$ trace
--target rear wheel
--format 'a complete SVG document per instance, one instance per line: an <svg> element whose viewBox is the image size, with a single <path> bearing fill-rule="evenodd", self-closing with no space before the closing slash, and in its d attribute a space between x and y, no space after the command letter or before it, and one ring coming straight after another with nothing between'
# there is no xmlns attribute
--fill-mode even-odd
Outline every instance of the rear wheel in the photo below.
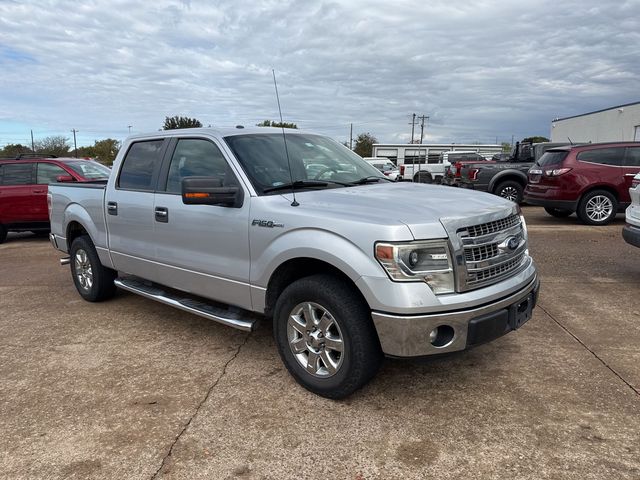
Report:
<svg viewBox="0 0 640 480"><path fill-rule="evenodd" d="M5 226L1 224L0 225L0 244L4 242L6 239L8 232Z"/></svg>
<svg viewBox="0 0 640 480"><path fill-rule="evenodd" d="M307 389L324 397L336 399L344 398L368 382L376 373L381 363L382 353L368 307L350 284L339 278L328 275L315 275L298 280L285 289L276 302L273 321L274 335L280 355L286 367L297 382Z"/></svg>
<svg viewBox="0 0 640 480"><path fill-rule="evenodd" d="M555 217L560 218L564 218L570 216L573 212L574 211L564 209L548 207L544 207L545 211L549 214Z"/></svg>
<svg viewBox="0 0 640 480"><path fill-rule="evenodd" d="M83 235L73 240L70 251L70 258L71 272L74 283L80 295L87 301L94 302L105 300L114 296L116 289L114 282L117 272L102 265L90 237Z"/></svg>
<svg viewBox="0 0 640 480"><path fill-rule="evenodd" d="M494 191L495 194L502 197L512 201L518 204L522 202L523 194L523 186L519 182L512 180L508 180L498 184Z"/></svg>
<svg viewBox="0 0 640 480"><path fill-rule="evenodd" d="M430 172L427 172L419 171L414 177L413 181L417 183L433 183L433 178Z"/></svg>
<svg viewBox="0 0 640 480"><path fill-rule="evenodd" d="M613 221L617 213L618 203L615 197L607 191L603 190L594 190L583 196L578 205L577 214L579 218L583 223L591 225L605 225Z"/></svg>

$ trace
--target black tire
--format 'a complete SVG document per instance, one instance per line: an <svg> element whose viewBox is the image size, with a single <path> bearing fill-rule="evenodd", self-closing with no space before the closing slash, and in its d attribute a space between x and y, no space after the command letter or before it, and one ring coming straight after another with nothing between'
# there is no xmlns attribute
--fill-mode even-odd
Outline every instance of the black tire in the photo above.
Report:
<svg viewBox="0 0 640 480"><path fill-rule="evenodd" d="M581 222L590 225L605 225L610 223L615 219L618 209L618 202L614 195L607 191L603 190L593 190L582 197L578 205L577 215ZM602 206L602 210L597 209Z"/></svg>
<svg viewBox="0 0 640 480"><path fill-rule="evenodd" d="M324 397L335 399L344 398L367 383L378 371L383 357L378 338L371 318L370 309L351 284L335 276L321 274L300 279L287 287L279 297L275 305L273 325L274 335L280 355L287 369L299 384L310 391ZM306 330L307 336L297 329L306 329L309 324L306 317L308 304L314 310L311 316L318 320L318 315L322 312L321 320L328 318L327 323L332 326L327 330L330 334L323 336L318 334L324 321L319 321L312 327L313 331ZM317 349L309 342L318 341L326 341L328 345L331 341L342 348L341 352L325 346L323 342ZM290 342L298 341L304 350L295 355ZM331 360L337 361L333 373L323 355L329 355ZM316 374L310 373L306 368L314 369L311 363L312 354L319 359L314 363L317 367ZM293 326L296 317L305 323L297 323ZM336 342L337 337L343 340L341 344ZM301 315L293 315L297 310ZM312 338L316 333L320 338ZM292 324L288 324L291 316Z"/></svg>
<svg viewBox="0 0 640 480"><path fill-rule="evenodd" d="M522 203L523 197L523 192L524 188L520 183L514 180L508 180L502 182L498 184L494 190L494 194L513 201L518 204Z"/></svg>
<svg viewBox="0 0 640 480"><path fill-rule="evenodd" d="M5 226L0 224L0 244L2 243L6 240L8 232L6 227Z"/></svg>
<svg viewBox="0 0 640 480"><path fill-rule="evenodd" d="M548 214L558 218L565 218L571 215L573 212L572 210L568 210L564 209L549 207L544 207L545 210Z"/></svg>
<svg viewBox="0 0 640 480"><path fill-rule="evenodd" d="M80 295L86 300L92 302L99 302L113 297L116 291L116 287L114 281L117 275L117 272L102 265L100 261L94 246L89 236L83 235L73 240L70 250L70 268L73 281Z"/></svg>
<svg viewBox="0 0 640 480"><path fill-rule="evenodd" d="M416 183L425 183L429 184L433 183L433 179L431 174L430 172L422 171L418 171L414 176L413 181Z"/></svg>

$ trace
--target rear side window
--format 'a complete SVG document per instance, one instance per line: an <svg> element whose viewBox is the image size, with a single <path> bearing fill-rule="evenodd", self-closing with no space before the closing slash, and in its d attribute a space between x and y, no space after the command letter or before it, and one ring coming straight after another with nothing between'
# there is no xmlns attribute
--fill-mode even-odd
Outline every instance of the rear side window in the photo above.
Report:
<svg viewBox="0 0 640 480"><path fill-rule="evenodd" d="M123 162L118 182L118 187L122 189L139 190L154 190L155 185L153 184L156 172L160 165L163 140L153 140L133 143L129 149Z"/></svg>
<svg viewBox="0 0 640 480"><path fill-rule="evenodd" d="M584 162L615 166L621 166L623 163L625 148L621 147L615 147L611 148L605 148L590 150L588 150L578 153L577 160Z"/></svg>
<svg viewBox="0 0 640 480"><path fill-rule="evenodd" d="M58 166L54 164L46 163L37 163L37 184L47 184L56 182L58 176L63 175L67 176L69 175L65 170Z"/></svg>
<svg viewBox="0 0 640 480"><path fill-rule="evenodd" d="M625 160L625 166L634 167L640 167L640 147L628 147L627 150Z"/></svg>
<svg viewBox="0 0 640 480"><path fill-rule="evenodd" d="M551 150L544 153L537 163L540 166L545 166L558 165L562 163L567 156L569 152L567 151L551 151Z"/></svg>
<svg viewBox="0 0 640 480"><path fill-rule="evenodd" d="M15 185L25 185L33 183L33 163L24 163L13 163L0 165L0 185L6 186Z"/></svg>

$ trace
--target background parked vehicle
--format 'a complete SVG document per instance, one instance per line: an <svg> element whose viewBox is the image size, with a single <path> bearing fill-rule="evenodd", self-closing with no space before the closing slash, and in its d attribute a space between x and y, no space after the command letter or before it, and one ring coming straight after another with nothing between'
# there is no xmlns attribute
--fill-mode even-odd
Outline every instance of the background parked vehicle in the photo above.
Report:
<svg viewBox="0 0 640 480"><path fill-rule="evenodd" d="M425 183L435 183L439 184L443 182L447 170L453 164L460 161L475 162L482 162L487 160L487 157L475 151L446 151L439 154L438 162L425 164L411 165L406 166L405 174L407 178L412 178L414 182Z"/></svg>
<svg viewBox="0 0 640 480"><path fill-rule="evenodd" d="M403 178L398 167L386 158L367 157L363 159L379 170L386 176L391 180L395 181L399 181L403 179Z"/></svg>
<svg viewBox="0 0 640 480"><path fill-rule="evenodd" d="M627 225L623 229L623 237L626 242L637 247L640 247L640 173L635 175L632 181L632 185L629 191L631 203L625 212L626 221Z"/></svg>
<svg viewBox="0 0 640 480"><path fill-rule="evenodd" d="M582 222L593 225L603 225L611 222L619 211L623 211L630 203L630 189L635 175L640 172L640 142L618 142L559 147L547 151L539 161L530 169L524 198L527 203L543 206L549 214L559 217L566 217L575 212Z"/></svg>
<svg viewBox="0 0 640 480"><path fill-rule="evenodd" d="M475 164L468 161L460 165L460 171L456 173L459 178L459 186L492 193L518 203L522 202L524 189L527 183L527 172L534 162L542 156L546 150L565 144L546 142L542 143L517 143L509 159L492 162L483 162Z"/></svg>
<svg viewBox="0 0 640 480"><path fill-rule="evenodd" d="M9 231L49 231L49 218L47 204L48 184L58 182L86 182L98 180L104 180L109 177L110 169L96 162L73 158L57 158L52 156L32 155L26 155L22 154L15 158L7 159L0 159L0 244L4 241Z"/></svg>

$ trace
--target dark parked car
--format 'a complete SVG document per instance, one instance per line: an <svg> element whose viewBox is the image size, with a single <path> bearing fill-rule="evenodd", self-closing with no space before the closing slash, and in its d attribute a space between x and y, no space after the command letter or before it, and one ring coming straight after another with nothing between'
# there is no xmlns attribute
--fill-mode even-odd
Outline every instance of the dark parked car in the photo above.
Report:
<svg viewBox="0 0 640 480"><path fill-rule="evenodd" d="M618 142L559 147L548 150L534 165L528 172L528 184L525 191L524 198L527 203L543 206L548 213L557 217L566 217L575 212L582 222L593 225L603 225L612 221L618 212L623 211L630 203L629 189L632 185L632 179L640 170L640 142Z"/></svg>
<svg viewBox="0 0 640 480"><path fill-rule="evenodd" d="M110 169L94 161L72 158L57 158L53 157L21 155L15 158L7 159L0 159L0 244L4 241L9 231L49 231L49 217L47 203L48 184L54 182L85 182L106 180L110 174Z"/></svg>

